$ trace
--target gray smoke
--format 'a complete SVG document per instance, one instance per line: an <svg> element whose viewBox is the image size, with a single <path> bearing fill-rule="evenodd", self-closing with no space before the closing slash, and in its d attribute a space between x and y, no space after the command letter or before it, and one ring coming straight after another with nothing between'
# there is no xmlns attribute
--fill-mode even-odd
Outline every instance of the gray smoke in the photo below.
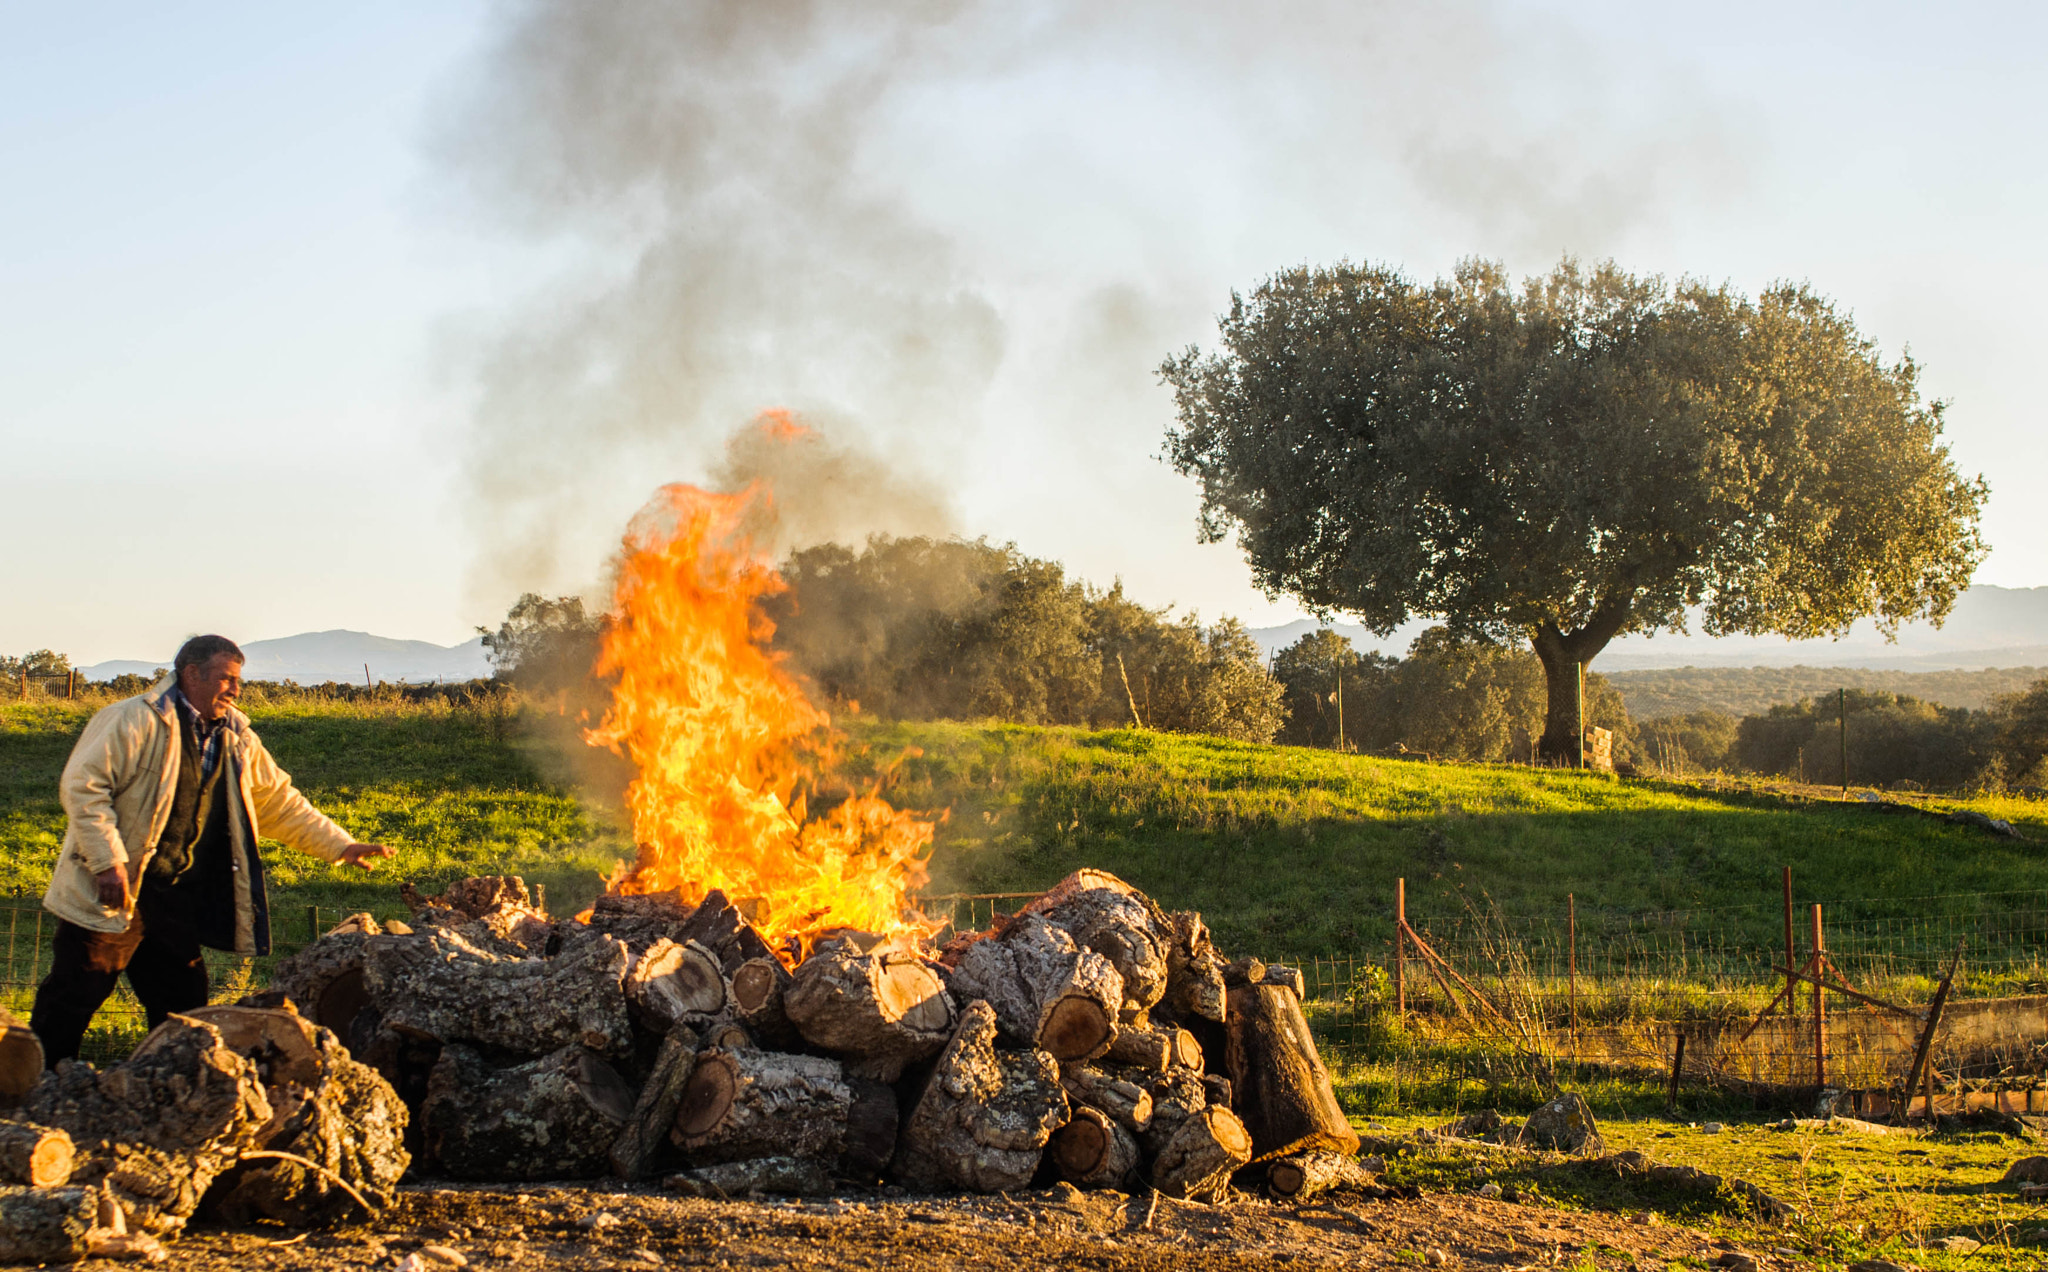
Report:
<svg viewBox="0 0 2048 1272"><path fill-rule="evenodd" d="M483 555L476 588L490 598L584 581L630 513L658 483L738 474L719 446L764 407L785 406L824 424L843 495L890 474L885 498L843 499L784 538L954 527L945 490L1000 488L1005 479L1052 483L1020 504L1067 526L1117 504L1133 470L1106 457L1154 453L1169 406L1151 370L1171 348L1201 338L1229 292L1306 256L1405 259L1421 274L1448 264L1416 253L1491 254L1536 269L1566 248L1595 256L1684 196L1728 181L1732 148L1693 90L1629 68L1568 27L1474 0L1426 6L1330 0L1275 6L1138 0L1118 5L940 0L831 4L816 0L529 0L504 6L492 41L454 97L439 150L486 219L560 264L552 284L504 317L479 343L465 481ZM1284 260L1262 243L1300 245ZM1029 452L1038 467L998 461Z"/></svg>

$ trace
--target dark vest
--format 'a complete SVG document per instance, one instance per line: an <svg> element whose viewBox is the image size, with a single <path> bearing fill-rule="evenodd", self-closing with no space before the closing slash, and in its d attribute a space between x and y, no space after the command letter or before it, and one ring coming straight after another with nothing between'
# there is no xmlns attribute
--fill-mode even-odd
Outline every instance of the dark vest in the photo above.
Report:
<svg viewBox="0 0 2048 1272"><path fill-rule="evenodd" d="M234 946L235 916L232 831L229 802L239 795L225 737L218 738L217 761L211 773L202 773L203 755L190 721L178 710L181 753L170 813L145 873L139 904L146 929L181 928L196 936L203 945L230 949Z"/></svg>

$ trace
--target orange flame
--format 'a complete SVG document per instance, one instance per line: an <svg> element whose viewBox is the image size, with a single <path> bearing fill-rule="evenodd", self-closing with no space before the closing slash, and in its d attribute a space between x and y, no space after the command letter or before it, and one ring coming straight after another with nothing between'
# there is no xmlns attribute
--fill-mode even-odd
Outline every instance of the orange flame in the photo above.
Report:
<svg viewBox="0 0 2048 1272"><path fill-rule="evenodd" d="M585 739L632 759L639 773L627 792L639 853L610 880L612 891L631 894L676 892L692 905L714 887L753 909L753 923L771 945L806 948L812 936L839 927L887 933L920 926L910 896L926 879L925 861L934 826L868 792L846 799L821 817L808 820L803 790L831 758L830 718L810 702L767 644L774 630L758 603L786 586L753 548L745 527L769 500L758 484L731 495L678 484L664 487L626 534L597 672L616 678L611 708Z"/></svg>

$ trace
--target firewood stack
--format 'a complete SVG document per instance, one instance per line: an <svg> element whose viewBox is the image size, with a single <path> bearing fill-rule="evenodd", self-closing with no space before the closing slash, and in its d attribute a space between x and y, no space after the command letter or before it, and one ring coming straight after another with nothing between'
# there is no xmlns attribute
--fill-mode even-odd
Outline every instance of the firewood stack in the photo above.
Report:
<svg viewBox="0 0 2048 1272"><path fill-rule="evenodd" d="M673 1188L709 1196L823 1189L833 1179L991 1192L1065 1179L1081 1187L1153 1188L1173 1198L1214 1199L1233 1181L1326 1179L1328 1158L1358 1152L1301 1014L1299 973L1221 957L1197 914L1169 914L1115 876L1084 869L985 932L959 934L939 952L910 938L834 933L791 970L748 923L741 907L715 891L694 907L669 897L606 897L575 920L550 921L515 878L465 880L437 898L413 897L413 921L384 928L359 915L280 966L273 986L381 1074L414 1110L412 1147L429 1169L472 1181L665 1176Z"/></svg>

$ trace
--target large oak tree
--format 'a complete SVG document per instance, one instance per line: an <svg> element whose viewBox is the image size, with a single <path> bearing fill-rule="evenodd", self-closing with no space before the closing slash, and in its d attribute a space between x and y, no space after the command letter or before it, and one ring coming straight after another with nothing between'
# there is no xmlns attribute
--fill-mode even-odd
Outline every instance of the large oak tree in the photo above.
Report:
<svg viewBox="0 0 2048 1272"><path fill-rule="evenodd" d="M1220 318L1221 352L1190 350L1161 367L1177 398L1178 422L1167 434L1168 459L1203 486L1202 535L1213 542L1235 531L1260 587L1297 597L1318 614L1348 612L1382 635L1414 616L1441 620L1461 638L1529 642L1545 668L1548 702L1542 750L1556 759L1576 755L1575 671L1624 632L1685 628L1690 609L1709 634L1838 635L1867 615L1890 637L1908 619L1944 619L1985 551L1977 525L1986 484L1959 476L1942 441L1942 404L1922 400L1909 356L1888 363L1845 313L1803 286L1777 286L1752 301L1726 287L1632 276L1610 264L1588 271L1570 260L1517 288L1498 264L1468 261L1450 278L1417 285L1390 268L1344 265L1278 273Z"/></svg>

